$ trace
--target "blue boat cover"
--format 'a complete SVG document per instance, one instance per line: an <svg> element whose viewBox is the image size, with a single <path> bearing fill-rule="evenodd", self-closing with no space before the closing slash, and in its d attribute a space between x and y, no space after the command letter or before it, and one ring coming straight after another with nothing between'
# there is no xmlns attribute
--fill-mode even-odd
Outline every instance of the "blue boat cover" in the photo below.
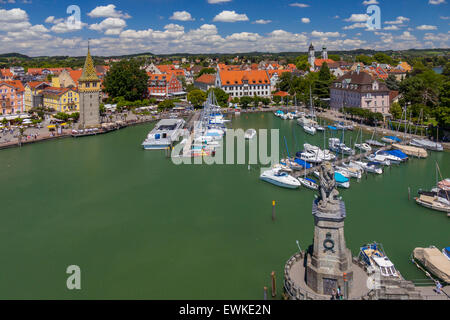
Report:
<svg viewBox="0 0 450 320"><path fill-rule="evenodd" d="M294 161L298 164L302 166L304 168L308 169L312 167L313 166L309 163L301 159L297 158L295 158Z"/></svg>
<svg viewBox="0 0 450 320"><path fill-rule="evenodd" d="M316 181L312 179L308 178L306 178L306 180L311 182L316 183Z"/></svg>
<svg viewBox="0 0 450 320"><path fill-rule="evenodd" d="M338 129L334 126L330 126L329 124L328 128L332 130L336 130Z"/></svg>
<svg viewBox="0 0 450 320"><path fill-rule="evenodd" d="M337 172L335 172L335 178L336 182L340 183L344 183L349 181L349 179L345 177L341 174Z"/></svg>
<svg viewBox="0 0 450 320"><path fill-rule="evenodd" d="M155 134L155 139L160 139L160 134Z"/></svg>
<svg viewBox="0 0 450 320"><path fill-rule="evenodd" d="M397 137L393 136L386 136L386 138L399 142L403 141Z"/></svg>

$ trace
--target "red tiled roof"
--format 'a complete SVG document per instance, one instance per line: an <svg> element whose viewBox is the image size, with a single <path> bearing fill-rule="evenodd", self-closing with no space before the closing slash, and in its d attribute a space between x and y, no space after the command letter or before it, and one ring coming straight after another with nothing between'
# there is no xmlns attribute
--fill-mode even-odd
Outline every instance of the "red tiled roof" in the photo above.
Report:
<svg viewBox="0 0 450 320"><path fill-rule="evenodd" d="M242 85L244 80L248 80L248 84L269 84L270 82L267 72L264 70L235 71L231 71L221 70L219 73L222 85Z"/></svg>
<svg viewBox="0 0 450 320"><path fill-rule="evenodd" d="M316 67L321 67L326 61L327 65L335 62L334 60L328 59L316 59L314 63Z"/></svg>
<svg viewBox="0 0 450 320"><path fill-rule="evenodd" d="M82 74L83 70L73 70L69 71L69 74L72 79L76 84L77 87L78 85L78 81Z"/></svg>
<svg viewBox="0 0 450 320"><path fill-rule="evenodd" d="M22 92L24 91L24 87L22 82L19 80L11 80L7 81L0 81L0 85L5 84L14 88L18 91L16 92Z"/></svg>
<svg viewBox="0 0 450 320"><path fill-rule="evenodd" d="M13 77L13 75L10 70L10 69L3 68L5 69L0 69L1 74L3 77L7 77L8 78Z"/></svg>
<svg viewBox="0 0 450 320"><path fill-rule="evenodd" d="M48 82L42 81L30 81L32 82L28 82L27 85L28 86L31 88L35 88L40 85L43 84L49 84Z"/></svg>
<svg viewBox="0 0 450 320"><path fill-rule="evenodd" d="M275 96L285 97L289 95L288 92L283 91L279 91L273 94Z"/></svg>
<svg viewBox="0 0 450 320"><path fill-rule="evenodd" d="M213 84L215 83L216 75L214 74L204 74L195 80L197 82L208 84Z"/></svg>
<svg viewBox="0 0 450 320"><path fill-rule="evenodd" d="M44 94L53 95L59 96L60 95L71 90L73 91L77 91L71 88L66 88L52 87L48 87L43 90L43 92Z"/></svg>

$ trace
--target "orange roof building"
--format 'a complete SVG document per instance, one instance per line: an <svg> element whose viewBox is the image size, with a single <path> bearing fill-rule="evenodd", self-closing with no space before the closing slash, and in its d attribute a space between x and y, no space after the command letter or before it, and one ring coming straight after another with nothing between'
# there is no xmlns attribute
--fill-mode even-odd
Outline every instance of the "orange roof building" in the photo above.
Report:
<svg viewBox="0 0 450 320"><path fill-rule="evenodd" d="M13 76L12 72L8 69L4 68L5 69L0 69L0 80L12 80Z"/></svg>
<svg viewBox="0 0 450 320"><path fill-rule="evenodd" d="M0 81L0 114L10 114L24 112L23 97L24 91L24 87L21 81L17 80L11 80L7 81Z"/></svg>
<svg viewBox="0 0 450 320"><path fill-rule="evenodd" d="M216 81L216 86L222 89L230 95L230 98L246 96L252 96L271 97L271 83L268 74L265 70L261 70L231 71L219 69L218 75Z"/></svg>

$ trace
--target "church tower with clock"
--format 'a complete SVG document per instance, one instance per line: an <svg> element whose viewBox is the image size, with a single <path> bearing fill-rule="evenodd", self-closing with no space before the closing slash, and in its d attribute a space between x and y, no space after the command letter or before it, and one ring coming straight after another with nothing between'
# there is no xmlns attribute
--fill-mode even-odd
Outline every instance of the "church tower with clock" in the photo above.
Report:
<svg viewBox="0 0 450 320"><path fill-rule="evenodd" d="M99 109L101 85L100 84L100 80L97 75L90 52L89 45L88 46L88 50L82 74L78 81L78 87L80 103L80 124L81 128L87 128L98 127L100 124L100 114Z"/></svg>

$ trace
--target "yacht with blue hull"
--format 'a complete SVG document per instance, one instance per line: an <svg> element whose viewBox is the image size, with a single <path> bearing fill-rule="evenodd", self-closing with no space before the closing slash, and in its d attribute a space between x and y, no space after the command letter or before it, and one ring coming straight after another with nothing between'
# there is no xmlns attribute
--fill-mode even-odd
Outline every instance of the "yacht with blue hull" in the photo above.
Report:
<svg viewBox="0 0 450 320"><path fill-rule="evenodd" d="M184 119L164 119L159 121L152 131L148 134L142 145L145 150L155 150L166 149L173 145L182 136L185 123Z"/></svg>

